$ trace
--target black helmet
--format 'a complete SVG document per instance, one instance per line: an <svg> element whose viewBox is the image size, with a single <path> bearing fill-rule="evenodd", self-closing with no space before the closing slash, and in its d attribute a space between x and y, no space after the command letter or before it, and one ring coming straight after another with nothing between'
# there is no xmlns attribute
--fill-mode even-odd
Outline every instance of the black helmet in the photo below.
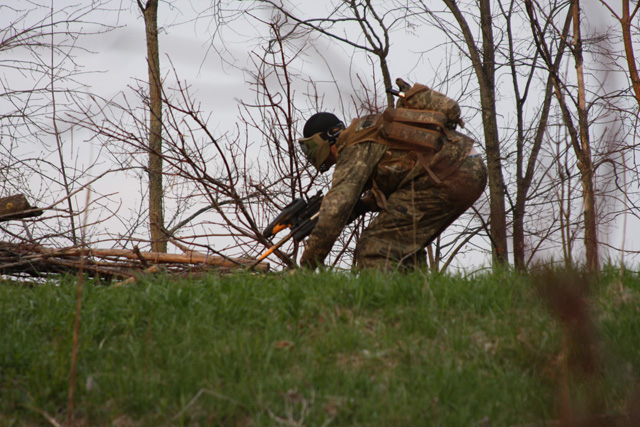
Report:
<svg viewBox="0 0 640 427"><path fill-rule="evenodd" d="M344 124L334 114L326 112L321 112L315 114L308 119L303 129L303 134L304 138L299 141L302 150L310 162L321 172L325 172L328 168L324 163L330 153L330 146L336 142L341 130L345 128Z"/></svg>
<svg viewBox="0 0 640 427"><path fill-rule="evenodd" d="M343 122L338 119L338 117L331 113L325 112L320 112L311 116L307 121L302 132L305 139L319 132L324 133L320 136L329 141L330 137L325 133L335 127L345 128Z"/></svg>

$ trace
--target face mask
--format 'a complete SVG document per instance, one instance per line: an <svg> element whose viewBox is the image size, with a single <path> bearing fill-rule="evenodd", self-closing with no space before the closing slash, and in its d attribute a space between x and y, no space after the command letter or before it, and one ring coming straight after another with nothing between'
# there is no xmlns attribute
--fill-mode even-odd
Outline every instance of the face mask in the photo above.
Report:
<svg viewBox="0 0 640 427"><path fill-rule="evenodd" d="M330 142L322 138L322 132L319 132L309 137L301 139L298 141L303 152L309 161L316 169L322 173L329 169L323 164L329 156L331 151L331 146Z"/></svg>
<svg viewBox="0 0 640 427"><path fill-rule="evenodd" d="M326 172L330 167L324 164L324 163L329 156L331 151L331 146L335 144L341 132L345 127L342 122L338 122L336 125L323 132L319 132L307 138L300 139L299 142L302 150L309 161L313 164L316 169L322 173Z"/></svg>

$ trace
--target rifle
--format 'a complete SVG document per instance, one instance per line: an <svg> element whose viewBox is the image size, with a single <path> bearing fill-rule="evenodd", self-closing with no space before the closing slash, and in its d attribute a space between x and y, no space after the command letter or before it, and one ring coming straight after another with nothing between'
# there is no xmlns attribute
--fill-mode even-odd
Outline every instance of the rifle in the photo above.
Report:
<svg viewBox="0 0 640 427"><path fill-rule="evenodd" d="M302 198L298 198L286 206L278 216L267 226L263 232L264 238L269 238L286 228L290 229L289 235L272 246L259 257L258 259L248 266L248 270L252 269L263 260L286 242L292 238L297 242L301 241L310 234L317 224L318 220L319 211L323 197L322 193L318 193L307 201Z"/></svg>

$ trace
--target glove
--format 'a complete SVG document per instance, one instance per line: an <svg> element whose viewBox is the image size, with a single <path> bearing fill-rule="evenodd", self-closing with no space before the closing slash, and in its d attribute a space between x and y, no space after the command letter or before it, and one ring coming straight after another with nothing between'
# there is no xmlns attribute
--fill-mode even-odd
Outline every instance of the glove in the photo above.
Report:
<svg viewBox="0 0 640 427"><path fill-rule="evenodd" d="M369 192L357 201L347 222L349 224L355 220L362 215L368 212L377 212L379 209L377 204L375 198L371 192Z"/></svg>

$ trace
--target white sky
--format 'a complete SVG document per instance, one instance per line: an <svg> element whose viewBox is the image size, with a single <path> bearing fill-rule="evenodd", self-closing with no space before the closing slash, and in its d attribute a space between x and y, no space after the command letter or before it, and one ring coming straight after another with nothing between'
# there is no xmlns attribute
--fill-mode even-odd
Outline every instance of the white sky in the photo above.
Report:
<svg viewBox="0 0 640 427"><path fill-rule="evenodd" d="M160 5L159 25L166 29L160 34L161 62L163 72L169 72L169 57L181 80L186 80L193 88L192 94L201 102L204 110L212 112L214 128L222 133L233 130L231 125L237 121L239 100L252 101L253 97L246 82L246 76L239 70L223 62L215 51L210 49L211 28L214 24L207 16L193 22L199 11L204 11L211 1L194 1L190 2L172 2L173 8L164 3ZM114 6L122 5L122 12L104 12L97 19L104 24L118 26L114 30L100 35L92 36L81 42L95 53L90 54L78 53L77 61L88 71L101 71L87 74L83 78L94 93L106 98L111 98L124 91L132 100L134 96L127 86L137 86L136 80L146 81L147 75L144 25L134 1L113 1ZM393 56L390 61L393 77L403 77L429 84L439 76L433 76L433 69L441 67L447 60L436 55L420 58L417 52L437 49L442 42L437 33L422 29L415 30L415 34L394 34ZM299 67L301 71L321 80L331 80L323 60L329 60L339 84L346 92L356 81L355 74L370 75L372 66L360 60L353 61L349 52L333 43L322 39L315 43L319 56L306 51L311 61ZM251 36L250 31L257 31L245 20L239 19L233 23L238 28L228 28L224 33L224 60L232 60L240 67L248 64L251 49L259 47L255 38L241 36ZM114 198L123 204L122 213L139 195L139 184L133 176L121 174L95 185L98 193L119 193ZM326 95L325 106L338 113L341 108L334 85L321 85ZM479 114L469 117L474 112L463 105L463 116L469 124L468 132L480 131ZM594 25L612 25L608 13L600 11L596 13L590 12L590 18ZM486 262L486 256L479 254L461 257L460 265L470 264L479 265ZM627 233L626 247L640 247L636 233ZM306 9L324 6L320 2L300 1ZM612 240L620 241L622 226L613 232ZM4 27L10 14L0 14L0 26ZM95 156L96 148L85 150L80 156ZM70 1L54 1L55 8L74 3ZM7 5L25 5L20 0L9 0ZM453 67L460 67L460 62L452 58ZM635 224L631 221L628 228L635 229ZM599 16L604 22L593 22ZM217 48L223 47L217 38Z"/></svg>

